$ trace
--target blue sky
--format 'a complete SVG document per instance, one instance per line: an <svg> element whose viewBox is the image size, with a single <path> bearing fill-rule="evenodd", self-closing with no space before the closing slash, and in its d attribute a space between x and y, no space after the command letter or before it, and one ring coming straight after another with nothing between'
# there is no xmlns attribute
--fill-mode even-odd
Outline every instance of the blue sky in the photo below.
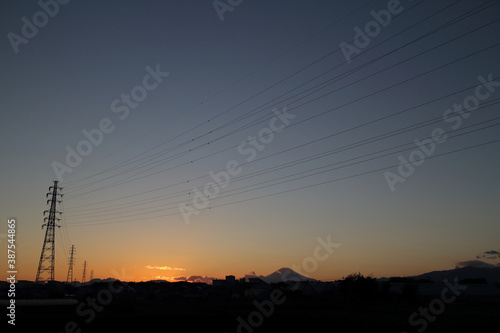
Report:
<svg viewBox="0 0 500 333"><path fill-rule="evenodd" d="M499 176L497 100L500 96L497 35L500 5L487 2L417 1L353 1L341 4L329 1L245 1L219 16L211 1L73 1L63 5L47 1L53 13L26 42L13 47L8 33L23 37L24 20L43 20L42 7L36 1L5 1L0 4L2 23L0 99L2 168L2 211L5 219L15 217L18 221L18 244L21 278L34 279L44 233L40 228L46 207L45 194L56 178L54 162L66 164L67 147L76 151L85 136L82 131L92 132L104 121L108 129L77 166L62 175L63 217L57 238L57 278L63 279L68 248L75 243L81 265L86 259L100 277L112 276L111 270L125 268L139 280L154 278L145 266L184 267L183 274L221 277L227 274L243 275L252 270L265 275L279 268L299 264L313 253L317 238L329 235L342 246L308 275L321 279L334 279L357 271L378 276L419 274L429 270L453 268L457 262L471 260L485 251L498 250ZM230 161L237 163L229 182L217 188L196 207L195 194L213 182L210 173L227 172ZM415 171L389 186L387 172L397 176L400 158L426 157L413 165ZM390 10L395 11L367 39L352 43L357 33ZM436 130L449 138L432 144L430 156L422 155L414 140L428 140ZM446 111L475 100L481 105L464 116ZM341 43L357 46L356 56L346 61ZM198 210L187 222L180 206ZM483 88L480 77L494 81ZM290 114L284 122L277 114Z"/></svg>

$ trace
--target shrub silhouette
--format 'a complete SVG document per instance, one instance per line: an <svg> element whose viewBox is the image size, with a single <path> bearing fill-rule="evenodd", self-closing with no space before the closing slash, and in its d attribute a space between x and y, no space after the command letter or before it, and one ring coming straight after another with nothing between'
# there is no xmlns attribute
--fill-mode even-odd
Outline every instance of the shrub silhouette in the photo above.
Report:
<svg viewBox="0 0 500 333"><path fill-rule="evenodd" d="M353 273L344 278L338 282L339 290L342 295L348 298L365 299L373 298L377 295L378 291L378 284L375 278L371 276L366 277L359 273Z"/></svg>

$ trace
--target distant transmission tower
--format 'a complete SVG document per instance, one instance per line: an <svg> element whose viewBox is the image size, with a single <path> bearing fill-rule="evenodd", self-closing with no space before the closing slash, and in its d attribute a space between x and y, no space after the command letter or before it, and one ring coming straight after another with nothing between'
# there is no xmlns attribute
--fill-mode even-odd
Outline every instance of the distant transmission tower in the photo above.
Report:
<svg viewBox="0 0 500 333"><path fill-rule="evenodd" d="M90 281L94 280L93 279L93 269L91 270Z"/></svg>
<svg viewBox="0 0 500 333"><path fill-rule="evenodd" d="M82 283L85 283L86 275L86 271L87 263L88 262L84 261L84 266L83 270Z"/></svg>
<svg viewBox="0 0 500 333"><path fill-rule="evenodd" d="M75 248L73 244L70 251L69 267L68 270L67 278L66 282L68 283L72 283L73 281L73 268L75 259L74 256L75 252Z"/></svg>
<svg viewBox="0 0 500 333"><path fill-rule="evenodd" d="M47 204L51 202L49 210L44 211L44 216L48 211L49 216L44 218L44 223L47 219L47 223L42 225L42 230L45 225L46 227L46 232L42 249L35 281L37 282L46 281L54 281L55 273L55 234L56 220L58 221L61 219L56 218L56 214L62 214L56 210L57 203L62 203L58 199L58 195L62 196L63 194L58 193L58 190L62 190L62 188L58 187L58 181L54 181L54 185L48 188L52 192L47 193L46 198L50 195L52 196L50 200L47 200Z"/></svg>

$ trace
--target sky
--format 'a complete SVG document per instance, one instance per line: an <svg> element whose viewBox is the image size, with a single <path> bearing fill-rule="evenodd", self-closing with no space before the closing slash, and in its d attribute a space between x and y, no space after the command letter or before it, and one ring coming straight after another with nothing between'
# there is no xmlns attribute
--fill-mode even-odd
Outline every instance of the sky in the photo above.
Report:
<svg viewBox="0 0 500 333"><path fill-rule="evenodd" d="M39 1L1 1L0 88L1 213L2 279L7 275L7 220L14 217L17 279L34 281L45 234L43 211L48 209L46 194L57 180L64 196L56 208L62 212L56 231L56 280L66 281L70 245L76 245L74 278L81 281L84 260L95 278L113 277L136 282L155 279L205 281L226 276L267 275L284 266L315 279L334 280L355 272L376 276L405 276L475 264L497 265L500 233L499 120L500 77L498 40L500 5L494 1L223 1Z"/></svg>

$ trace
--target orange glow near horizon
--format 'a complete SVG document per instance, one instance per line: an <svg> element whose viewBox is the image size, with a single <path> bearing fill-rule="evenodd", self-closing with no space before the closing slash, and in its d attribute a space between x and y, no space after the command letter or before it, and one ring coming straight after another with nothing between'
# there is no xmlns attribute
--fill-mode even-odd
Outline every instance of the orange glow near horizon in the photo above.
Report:
<svg viewBox="0 0 500 333"><path fill-rule="evenodd" d="M406 276L422 274L429 271L454 268L453 266L443 267L438 260L432 262L402 263L399 255L375 262L373 258L353 255L347 258L346 250L341 247L326 260L318 263L317 267L308 266L307 258L312 256L315 243L311 243L309 255L305 255L295 261L289 260L279 263L276 257L269 256L266 261L249 258L248 265L243 262L239 262L229 255L215 264L205 261L200 256L180 255L174 260L167 260L159 255L155 258L150 256L146 259L141 259L147 254L132 256L112 256L108 258L99 255L86 257L87 263L86 281L90 280L91 269L94 278L102 279L113 278L124 281L139 282L154 280L165 280L171 282L181 281L210 283L212 279L223 279L228 275L233 275L238 279L248 274L262 275L266 276L283 267L287 267L305 276L324 281L330 281L337 280L352 273L359 272L364 275L371 275L375 277ZM34 246L29 256L24 252L18 256L18 270L17 279L33 281L35 277L38 262L36 253L40 250ZM61 257L56 255L56 281L66 281L68 267ZM75 281L81 281L83 272L82 260L78 259L75 265L73 275ZM4 275L3 280L8 276Z"/></svg>
<svg viewBox="0 0 500 333"><path fill-rule="evenodd" d="M82 281L83 261L87 261L86 280L90 279L91 269L95 278L114 278L125 281L145 281L161 279L168 280L207 281L212 278L224 279L228 274L240 278L254 271L256 275L268 275L283 267L287 267L305 276L324 281L336 280L353 273L381 277L418 275L435 270L453 269L458 261L474 259L481 249L477 244L462 242L459 223L455 230L444 229L439 232L429 234L429 225L438 229L443 228L430 222L422 222L417 213L405 217L413 223L404 226L407 230L402 231L400 224L392 224L392 228L379 228L378 224L382 223L386 212L379 208L368 219L363 211L352 209L346 215L339 213L333 224L331 216L318 215L315 224L303 225L303 221L311 217L301 209L299 200L295 206L287 203L286 210L261 211L243 207L234 212L208 213L191 225L176 220L148 222L140 226L129 224L84 228L71 228L67 230L76 248L76 260L74 268L74 280ZM34 281L45 231L25 222L28 218L18 217L16 240L18 280ZM63 240L66 231L62 228L56 230L56 281L66 281L69 244ZM318 237L326 240L329 236L333 242L340 244L326 259L312 264L310 258L314 257L318 246ZM253 222L234 224L245 216ZM4 268L0 274L4 281L7 276ZM493 243L495 233L491 232L489 236ZM327 252L321 251L318 255L323 256Z"/></svg>

